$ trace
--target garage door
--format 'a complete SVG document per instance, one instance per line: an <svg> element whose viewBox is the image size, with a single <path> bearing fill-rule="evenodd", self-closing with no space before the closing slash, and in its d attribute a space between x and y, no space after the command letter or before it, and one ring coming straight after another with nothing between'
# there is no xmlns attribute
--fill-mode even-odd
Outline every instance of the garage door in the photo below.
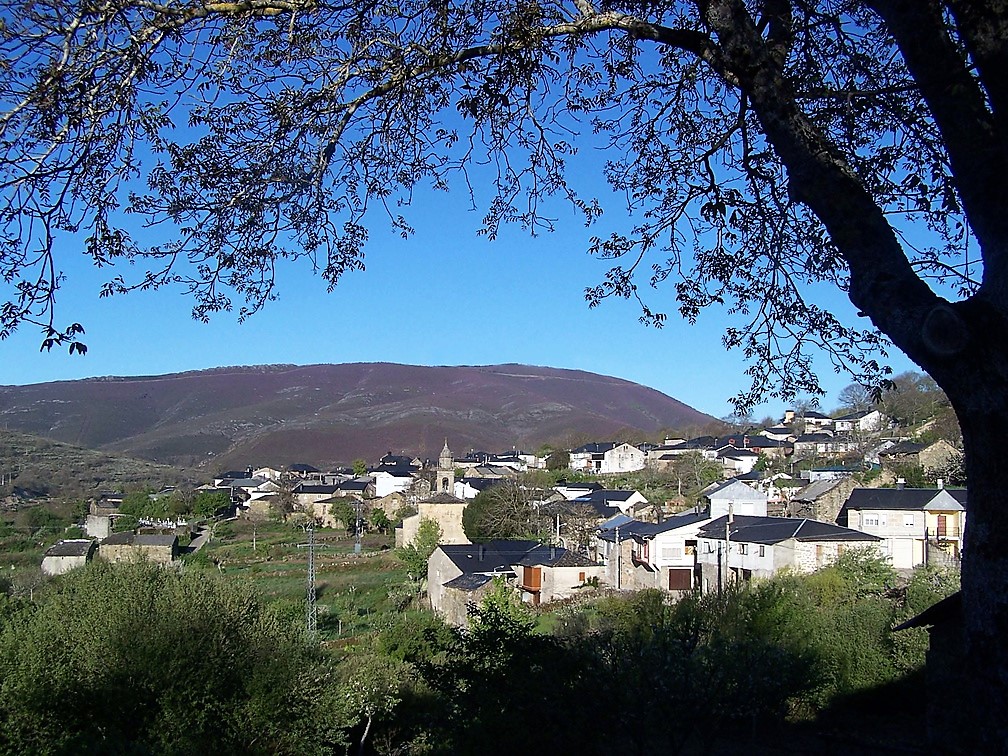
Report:
<svg viewBox="0 0 1008 756"><path fill-rule="evenodd" d="M692 586L692 570L689 568L674 568L669 570L669 577L668 588L670 591L679 590L691 590Z"/></svg>

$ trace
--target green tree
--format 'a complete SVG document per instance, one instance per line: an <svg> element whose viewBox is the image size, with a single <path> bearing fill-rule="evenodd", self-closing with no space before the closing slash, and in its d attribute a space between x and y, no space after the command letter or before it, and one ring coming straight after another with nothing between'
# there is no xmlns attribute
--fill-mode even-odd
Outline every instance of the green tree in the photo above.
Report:
<svg viewBox="0 0 1008 756"><path fill-rule="evenodd" d="M945 392L961 423L972 501L963 581L967 678L981 691L964 732L983 746L1008 742L1008 647L998 641L1008 613L1008 539L997 435L1007 424L1008 243L1008 138L1005 134L1007 22L1003 0L955 0L745 3L741 0L614 5L571 2L334 5L284 1L166 5L128 1L105 6L29 0L9 6L0 40L2 250L0 268L10 293L0 311L0 336L28 323L40 326L43 346L83 351L82 326L54 310L63 268L57 258L61 230L81 231L88 257L110 272L102 295L177 284L193 296L198 319L235 305L244 317L272 299L277 258L307 258L332 285L346 272L360 269L372 206L407 204L419 186L489 185L484 233L492 237L509 221L534 231L551 226L556 200L567 201L590 225L608 217L593 183L578 187L578 178L598 173L579 157L606 148L605 176L635 219L595 233L588 248L613 263L603 282L585 292L591 306L615 296L636 300L644 322L662 325L667 314L646 296L647 286L672 283L673 307L692 322L707 305L724 303L736 317L723 340L753 360L751 386L737 398L742 411L763 395L821 394L808 346L824 347L837 367L871 387L885 377L881 353L892 343L926 371ZM174 238L156 243L133 237L119 212L178 227ZM864 324L846 324L821 294L830 285L847 295ZM409 220L395 211L387 215L396 232L410 233Z"/></svg>
<svg viewBox="0 0 1008 756"><path fill-rule="evenodd" d="M376 507L372 511L369 518L371 526L383 534L386 534L389 530L392 524L384 510Z"/></svg>
<svg viewBox="0 0 1008 756"><path fill-rule="evenodd" d="M568 451L562 450L550 451L546 459L546 469L552 471L569 469L570 461L570 455Z"/></svg>
<svg viewBox="0 0 1008 756"><path fill-rule="evenodd" d="M441 529L436 521L426 518L422 518L419 524L416 536L412 542L396 549L396 555L404 565L411 580L418 583L426 578L428 560L437 547L442 535Z"/></svg>
<svg viewBox="0 0 1008 756"><path fill-rule="evenodd" d="M227 492L199 491L193 498L191 511L196 516L200 518L209 518L214 516L218 512L229 507L230 503L230 499Z"/></svg>
<svg viewBox="0 0 1008 756"><path fill-rule="evenodd" d="M179 573L149 565L111 565L96 563L64 577L31 613L0 627L0 750L10 753L183 752L254 753L327 753L341 738L346 722L338 717L334 665L303 637L297 625L282 623L246 589L200 572Z"/></svg>
<svg viewBox="0 0 1008 756"><path fill-rule="evenodd" d="M368 469L366 459L358 458L352 462L353 473L355 477L363 477L367 475Z"/></svg>
<svg viewBox="0 0 1008 756"><path fill-rule="evenodd" d="M524 476L516 479L503 479L493 486L482 491L468 504L463 512L463 526L466 537L475 542L496 539L542 539L549 530L549 521L534 505L538 489L531 487L532 481Z"/></svg>

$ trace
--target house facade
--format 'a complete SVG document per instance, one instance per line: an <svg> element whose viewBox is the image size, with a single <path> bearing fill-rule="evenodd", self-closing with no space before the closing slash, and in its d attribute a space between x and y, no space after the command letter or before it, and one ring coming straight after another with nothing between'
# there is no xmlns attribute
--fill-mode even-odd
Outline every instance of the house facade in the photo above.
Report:
<svg viewBox="0 0 1008 756"><path fill-rule="evenodd" d="M667 518L660 523L645 522L638 520L620 521L600 531L596 548L597 559L605 565L605 583L622 591L655 588L676 593L688 591L697 586L696 559L697 535L702 525L711 521L707 511L690 511Z"/></svg>
<svg viewBox="0 0 1008 756"><path fill-rule="evenodd" d="M774 517L726 516L710 521L699 530L697 558L700 569L701 589L706 593L732 582L769 578L785 568L804 573L812 572L833 563L844 551L852 549L877 549L880 539L876 536L834 524L805 519Z"/></svg>
<svg viewBox="0 0 1008 756"><path fill-rule="evenodd" d="M875 535L881 539L883 550L895 569L910 569L926 563L956 563L961 558L962 540L966 519L967 494L966 489L854 488L836 519L839 523Z"/></svg>

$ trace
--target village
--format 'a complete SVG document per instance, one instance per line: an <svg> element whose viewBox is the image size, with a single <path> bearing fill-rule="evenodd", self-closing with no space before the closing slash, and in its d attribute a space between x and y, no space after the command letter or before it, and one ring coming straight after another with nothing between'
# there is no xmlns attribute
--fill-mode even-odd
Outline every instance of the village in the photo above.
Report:
<svg viewBox="0 0 1008 756"><path fill-rule="evenodd" d="M394 532L397 551L422 549L427 568L420 577L428 606L451 624L465 625L470 610L489 592L505 584L526 604L537 607L571 598L591 587L625 592L656 588L672 599L690 592L717 593L730 584L770 578L784 570L806 574L831 564L847 551L862 550L880 557L904 574L922 565L959 566L967 505L966 490L948 485L942 471L954 471L961 454L946 440L914 441L902 436L881 410L872 408L833 417L812 410L788 411L778 424L720 436L664 439L663 443L594 442L571 449L538 454L516 450L495 454L471 450L456 456L446 439L437 461L390 452L370 466L360 459L351 468L323 471L307 464L225 471L197 490L224 504L204 521L144 518L124 530L123 493L104 493L91 500L83 527L88 537L62 540L47 550L41 564L44 575L62 574L95 558L113 562L142 560L179 565L181 554L200 549L221 520L284 521L308 530L334 529L357 537L357 554L364 531ZM465 512L476 500L491 508L519 508L509 527L481 530ZM674 482L675 494L652 501L640 491L612 483L648 474ZM908 485L905 476L926 473L932 486Z"/></svg>

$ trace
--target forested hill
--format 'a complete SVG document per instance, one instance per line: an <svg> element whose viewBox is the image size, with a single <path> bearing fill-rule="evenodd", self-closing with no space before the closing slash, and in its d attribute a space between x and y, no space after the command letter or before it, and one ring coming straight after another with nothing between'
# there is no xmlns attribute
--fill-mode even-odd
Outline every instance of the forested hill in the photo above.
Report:
<svg viewBox="0 0 1008 756"><path fill-rule="evenodd" d="M237 367L159 376L111 377L0 388L0 423L9 428L73 444L179 465L282 464L305 462L321 465L362 457L372 460L389 450L435 456L447 437L457 454L473 448L494 451L566 440L605 440L629 429L653 435L666 428L689 428L709 423L712 418L656 390L624 380L580 371L518 365L443 367L422 367L383 363L335 365Z"/></svg>

